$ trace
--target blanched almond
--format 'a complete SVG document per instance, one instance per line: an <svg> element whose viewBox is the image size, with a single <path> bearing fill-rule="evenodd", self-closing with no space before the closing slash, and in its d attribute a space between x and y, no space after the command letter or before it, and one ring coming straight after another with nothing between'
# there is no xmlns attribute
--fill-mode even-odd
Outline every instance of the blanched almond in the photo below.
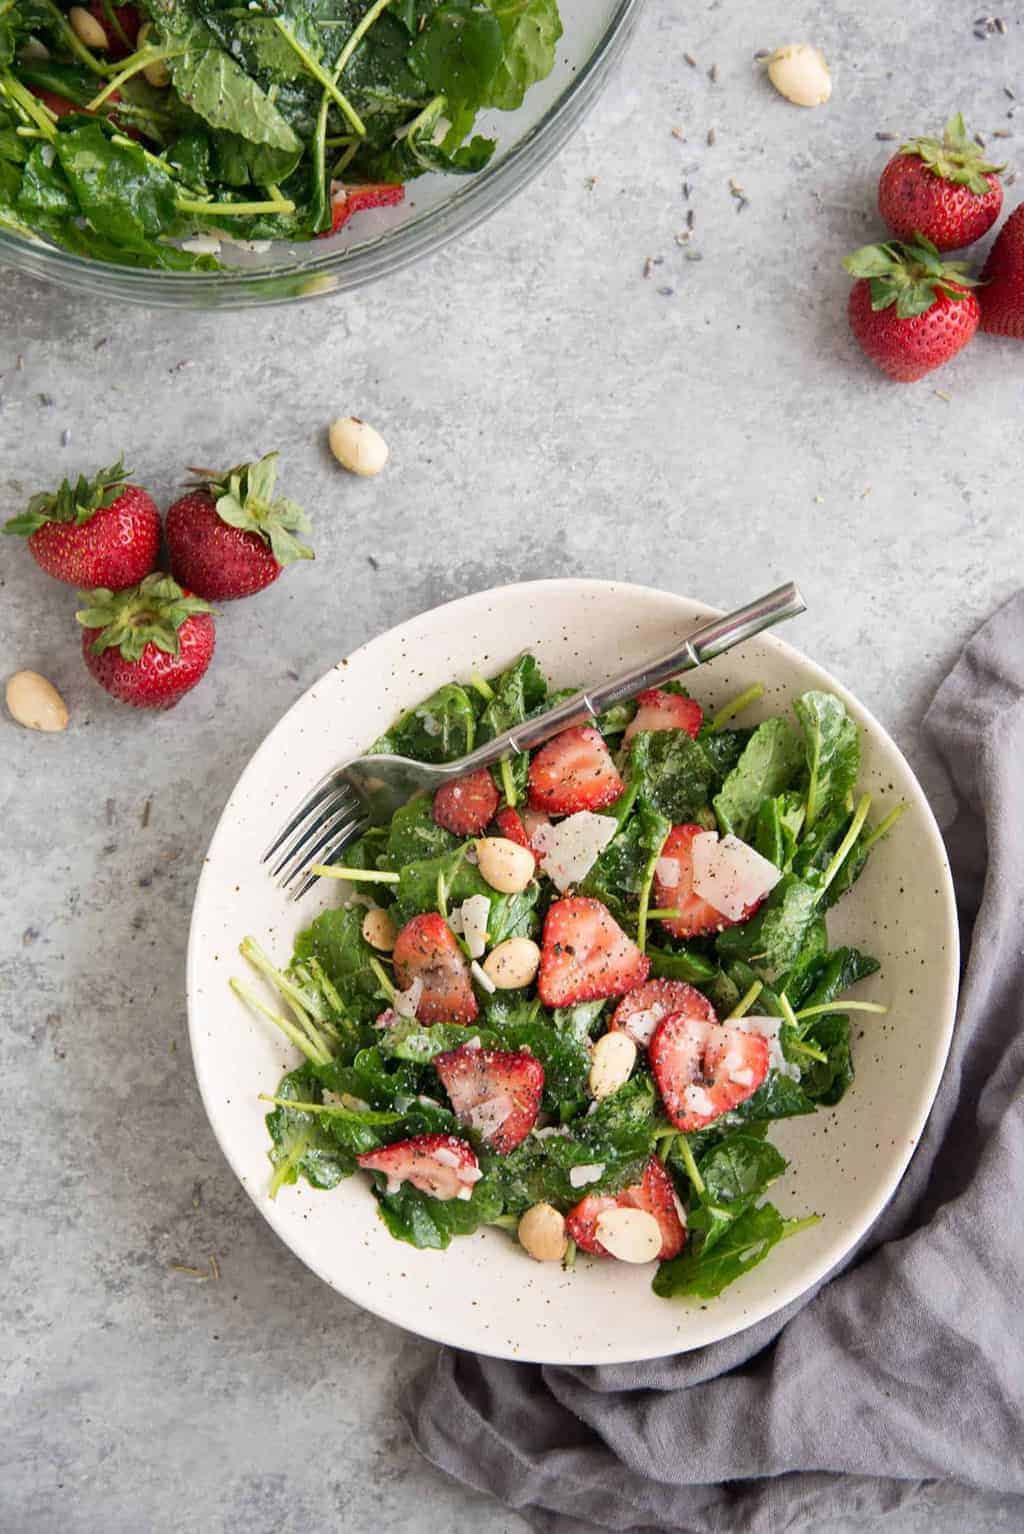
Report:
<svg viewBox="0 0 1024 1534"><path fill-rule="evenodd" d="M483 970L497 989L517 989L531 984L536 976L540 961L540 949L536 943L524 936L505 940L493 949L483 964Z"/></svg>
<svg viewBox="0 0 1024 1534"><path fill-rule="evenodd" d="M531 1257L540 1262L560 1261L566 1252L567 1240L564 1217L549 1203L539 1203L526 1210L519 1222L517 1231L519 1242Z"/></svg>
<svg viewBox="0 0 1024 1534"><path fill-rule="evenodd" d="M501 893L510 894L523 892L535 875L535 860L531 851L506 838L496 837L486 837L475 843L479 873L491 887Z"/></svg>
<svg viewBox="0 0 1024 1534"><path fill-rule="evenodd" d="M45 732L59 732L67 727L69 716L67 707L58 691L47 679L35 671L23 670L13 674L6 683L6 703L9 711L16 722L29 729Z"/></svg>
<svg viewBox="0 0 1024 1534"><path fill-rule="evenodd" d="M95 51L107 51L109 46L106 31L97 19L86 8L79 6L73 6L68 13L68 20L76 36L89 49Z"/></svg>
<svg viewBox="0 0 1024 1534"><path fill-rule="evenodd" d="M374 907L366 912L362 924L362 932L365 939L372 947L384 952L390 952L394 947L397 933L395 925L388 911L382 908Z"/></svg>
<svg viewBox="0 0 1024 1534"><path fill-rule="evenodd" d="M332 453L341 464L352 473L365 477L376 475L383 469L389 455L387 444L374 427L356 416L337 418L331 425L329 431L329 442Z"/></svg>
<svg viewBox="0 0 1024 1534"><path fill-rule="evenodd" d="M588 1079L589 1088L593 1097L598 1100L607 1097L619 1089L629 1078L637 1059L637 1047L630 1035L622 1029L605 1034L598 1039L594 1047Z"/></svg>
<svg viewBox="0 0 1024 1534"><path fill-rule="evenodd" d="M828 101L833 89L828 65L821 50L809 44L790 44L775 50L768 62L768 75L775 89L792 103L802 107L815 107Z"/></svg>
<svg viewBox="0 0 1024 1534"><path fill-rule="evenodd" d="M656 1260L662 1247L662 1232L656 1218L647 1211L626 1207L616 1207L604 1211L597 1219L595 1230L598 1241L614 1257L625 1262L641 1264Z"/></svg>

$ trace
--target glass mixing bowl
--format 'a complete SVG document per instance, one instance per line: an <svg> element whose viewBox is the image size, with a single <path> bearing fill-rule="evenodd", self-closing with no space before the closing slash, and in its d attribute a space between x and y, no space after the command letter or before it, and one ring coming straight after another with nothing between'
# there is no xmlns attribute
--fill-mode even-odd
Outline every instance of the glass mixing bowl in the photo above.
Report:
<svg viewBox="0 0 1024 1534"><path fill-rule="evenodd" d="M299 243L277 242L259 255L225 244L220 260L232 263L229 270L201 273L142 270L83 258L0 228L0 261L26 273L107 298L169 308L244 308L309 298L359 286L411 263L478 224L522 188L562 146L597 96L627 41L643 0L559 0L564 30L552 75L529 90L519 111L482 113L475 130L497 138L499 148L488 168L470 178L428 174L410 184L405 202L398 207L364 212L336 236Z"/></svg>

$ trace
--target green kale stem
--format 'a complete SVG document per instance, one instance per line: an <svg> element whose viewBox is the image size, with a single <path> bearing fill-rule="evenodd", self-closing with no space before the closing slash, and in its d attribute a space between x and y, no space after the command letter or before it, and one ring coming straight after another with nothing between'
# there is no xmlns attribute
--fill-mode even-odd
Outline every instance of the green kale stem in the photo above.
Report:
<svg viewBox="0 0 1024 1534"><path fill-rule="evenodd" d="M253 938L247 936L240 945L240 953L255 969L271 982L292 1008L301 1029L314 1049L327 1058L331 1059L331 1053L309 1014L311 1009L308 996L286 975L275 967L270 959Z"/></svg>
<svg viewBox="0 0 1024 1534"><path fill-rule="evenodd" d="M698 1197L703 1199L706 1191L706 1186L699 1171L686 1135L681 1133L678 1137L678 1143L681 1155L687 1175Z"/></svg>
<svg viewBox="0 0 1024 1534"><path fill-rule="evenodd" d="M858 839L871 805L871 796L865 793L859 801L848 829L842 841L836 851L824 874L821 893L825 893L838 873L843 863Z"/></svg>
<svg viewBox="0 0 1024 1534"><path fill-rule="evenodd" d="M803 1030L788 998L784 992L780 992L778 998L779 1006L785 1020L798 1038L786 1041L788 1047L823 1063L827 1063L827 1055L815 1047L803 1042L802 1037Z"/></svg>
<svg viewBox="0 0 1024 1534"><path fill-rule="evenodd" d="M826 1064L828 1063L828 1058L825 1053L801 1040L790 1040L788 1046L792 1050Z"/></svg>
<svg viewBox="0 0 1024 1534"><path fill-rule="evenodd" d="M478 673L474 672L470 678L470 682L473 687L487 703L494 699L494 692L489 683Z"/></svg>
<svg viewBox="0 0 1024 1534"><path fill-rule="evenodd" d="M900 803L884 817L877 827L873 828L861 844L860 851L865 853L877 842L887 834L907 810L908 806L904 803Z"/></svg>
<svg viewBox="0 0 1024 1534"><path fill-rule="evenodd" d="M331 169L329 178L332 182L341 178L343 173L357 154L360 146L357 142L350 145L337 161Z"/></svg>
<svg viewBox="0 0 1024 1534"><path fill-rule="evenodd" d="M648 920L665 919L678 919L682 914L680 908L655 908L647 911Z"/></svg>
<svg viewBox="0 0 1024 1534"><path fill-rule="evenodd" d="M277 1194L280 1190L290 1179L290 1175L293 1170L297 1169L309 1146L311 1136L307 1134L297 1139L293 1148L284 1159L276 1167L268 1189L268 1196L272 1200L276 1199Z"/></svg>
<svg viewBox="0 0 1024 1534"><path fill-rule="evenodd" d="M0 90L22 115L37 127L50 142L56 139L55 115L18 80L13 75L5 74L0 77Z"/></svg>
<svg viewBox="0 0 1024 1534"><path fill-rule="evenodd" d="M260 1013L277 1026L289 1039L313 1064L328 1064L332 1056L324 1049L318 1049L304 1033L287 1019L271 1010L251 990L233 976L229 982L231 989L254 1010Z"/></svg>
<svg viewBox="0 0 1024 1534"><path fill-rule="evenodd" d="M124 47L130 52L133 46L131 41L122 25L115 6L112 0L102 0L102 8L108 24Z"/></svg>
<svg viewBox="0 0 1024 1534"><path fill-rule="evenodd" d="M299 41L283 17L272 17L273 25L295 53L306 71L323 89L339 108L361 139L366 137L366 127L355 109L323 68ZM335 79L340 71L336 71Z"/></svg>
<svg viewBox="0 0 1024 1534"><path fill-rule="evenodd" d="M195 216L236 217L281 214L290 214L295 212L295 204L291 199L282 198L274 200L236 203L210 202L188 199L177 199L176 206L178 211Z"/></svg>
<svg viewBox="0 0 1024 1534"><path fill-rule="evenodd" d="M781 1239L786 1239L814 1226L821 1222L822 1216L815 1214L799 1219L788 1219L784 1221L785 1228Z"/></svg>
<svg viewBox="0 0 1024 1534"><path fill-rule="evenodd" d="M868 1002L851 1000L843 1000L804 1008L794 1013L796 1019L801 1020L824 1014L839 1012L856 1011L883 1015L888 1013L889 1009L886 1005Z"/></svg>
<svg viewBox="0 0 1024 1534"><path fill-rule="evenodd" d="M356 883L361 882L396 884L400 882L400 874L391 871L349 868L339 865L313 864L308 871L319 876Z"/></svg>
<svg viewBox="0 0 1024 1534"><path fill-rule="evenodd" d="M509 757L503 757L500 762L500 771L503 789L508 807L515 809L517 802L517 795Z"/></svg>
<svg viewBox="0 0 1024 1534"><path fill-rule="evenodd" d="M760 994L763 989L763 982L755 981L737 1003L724 1020L726 1022L741 1018L747 1013Z"/></svg>
<svg viewBox="0 0 1024 1534"><path fill-rule="evenodd" d="M369 964L380 984L389 1003L393 1003L396 995L396 987L378 959L370 956Z"/></svg>
<svg viewBox="0 0 1024 1534"><path fill-rule="evenodd" d="M95 112L120 86L153 63L176 57L182 52L180 48L168 47L146 46L120 62L118 73L106 83L104 87L85 107L86 112Z"/></svg>
<svg viewBox="0 0 1024 1534"><path fill-rule="evenodd" d="M716 733L741 712L764 696L765 689L762 683L756 683L727 703L713 716L708 729L708 733Z"/></svg>
<svg viewBox="0 0 1024 1534"><path fill-rule="evenodd" d="M334 66L334 79L338 80L359 44L370 28L390 4L390 0L375 0L375 2L364 15L347 40Z"/></svg>

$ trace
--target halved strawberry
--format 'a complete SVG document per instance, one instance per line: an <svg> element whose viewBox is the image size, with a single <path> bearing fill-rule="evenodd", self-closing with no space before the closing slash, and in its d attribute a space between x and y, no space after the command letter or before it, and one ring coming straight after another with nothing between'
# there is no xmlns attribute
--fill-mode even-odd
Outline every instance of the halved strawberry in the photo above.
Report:
<svg viewBox="0 0 1024 1534"><path fill-rule="evenodd" d="M656 908L677 909L681 912L679 918L661 918L662 925L674 937L684 939L718 932L737 924L693 891L692 843L695 837L705 833L706 828L697 824L674 826L665 842L656 864L653 887ZM747 920L757 905L745 912L741 920Z"/></svg>
<svg viewBox="0 0 1024 1534"><path fill-rule="evenodd" d="M554 902L548 910L543 931L542 948L537 984L540 997L546 1007L561 1007L584 1001L625 994L647 978L651 962L615 921L602 903L590 897L572 896Z"/></svg>
<svg viewBox="0 0 1024 1534"><path fill-rule="evenodd" d="M324 236L337 233L356 213L377 207L399 205L405 198L405 187L400 184L376 183L363 185L347 186L339 182L331 182L331 203L332 223L330 231L323 231Z"/></svg>
<svg viewBox="0 0 1024 1534"><path fill-rule="evenodd" d="M507 1154L526 1138L537 1119L544 1085L544 1071L540 1061L528 1053L464 1046L438 1055L433 1063L461 1123L478 1132L486 1145L499 1154Z"/></svg>
<svg viewBox="0 0 1024 1534"><path fill-rule="evenodd" d="M716 1021L716 1014L711 1004L703 994L685 982L660 979L654 979L628 993L617 1006L608 1025L610 1031L625 1031L639 1047L647 1047L658 1024L665 1016L681 1013L709 1021Z"/></svg>
<svg viewBox="0 0 1024 1534"><path fill-rule="evenodd" d="M421 1191L443 1202L456 1198L468 1200L475 1184L482 1175L476 1155L467 1142L453 1135L431 1134L411 1138L356 1157L358 1164L364 1169L384 1173L387 1179L385 1193L396 1193L403 1182L408 1182Z"/></svg>
<svg viewBox="0 0 1024 1534"><path fill-rule="evenodd" d="M627 728L623 737L623 744L628 744L636 734L642 731L656 731L679 728L695 739L703 723L703 711L699 703L688 697L654 688L645 690L638 695L638 711Z"/></svg>
<svg viewBox="0 0 1024 1534"><path fill-rule="evenodd" d="M536 863L540 863L540 855L532 845L525 825L517 810L506 805L495 817L495 822L503 837L532 852Z"/></svg>
<svg viewBox="0 0 1024 1534"><path fill-rule="evenodd" d="M610 1256L597 1238L596 1225L601 1214L614 1207L637 1208L653 1215L661 1228L663 1241L659 1259L663 1261L675 1257L683 1248L686 1238L685 1215L678 1200L670 1177L657 1157L651 1157L646 1166L641 1183L624 1189L614 1196L594 1194L585 1197L566 1215L566 1231L579 1247L592 1255Z"/></svg>
<svg viewBox="0 0 1024 1534"><path fill-rule="evenodd" d="M416 1009L417 1020L426 1024L440 1022L469 1023L476 1019L478 1008L470 979L469 967L451 931L438 913L431 912L415 916L401 930L396 939L393 954L396 985L406 991L417 978L422 981L422 990Z"/></svg>
<svg viewBox="0 0 1024 1534"><path fill-rule="evenodd" d="M594 727L578 726L563 731L541 747L532 759L529 770L529 799L531 807L551 814L566 815L585 810L596 811L612 803L621 796L625 786L616 768L603 738Z"/></svg>
<svg viewBox="0 0 1024 1534"><path fill-rule="evenodd" d="M459 836L476 835L483 831L494 815L499 803L499 796L488 769L482 768L464 777L445 784L435 793L433 804L433 817L437 824Z"/></svg>
<svg viewBox="0 0 1024 1534"><path fill-rule="evenodd" d="M686 1133L701 1129L752 1096L765 1079L769 1066L769 1045L763 1036L681 1012L667 1017L658 1024L648 1049L651 1069L667 1113L676 1128Z"/></svg>

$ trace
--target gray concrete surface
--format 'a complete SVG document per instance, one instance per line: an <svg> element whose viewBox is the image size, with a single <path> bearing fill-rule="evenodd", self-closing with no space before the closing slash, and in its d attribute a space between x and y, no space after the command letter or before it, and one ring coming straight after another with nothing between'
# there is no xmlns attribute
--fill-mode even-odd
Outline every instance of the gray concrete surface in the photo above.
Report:
<svg viewBox="0 0 1024 1534"><path fill-rule="evenodd" d="M322 1528L496 1534L526 1529L519 1517L444 1480L416 1458L394 1410L397 1387L428 1349L334 1295L279 1245L224 1163L201 1111L189 1058L183 997L184 949L194 878L223 802L251 751L300 691L342 653L383 628L458 593L543 574L617 575L728 604L793 574L812 605L792 637L849 683L893 731L943 806L943 787L917 736L921 712L964 638L1020 583L1019 437L1024 353L1014 343L980 340L941 375L908 389L887 384L860 359L845 331L843 253L877 231L872 186L889 148L875 133L933 128L958 103L980 129L1018 131L1005 88L1024 91L1019 6L1001 36L973 37L977 0L950 0L937 27L931 0L761 4L650 3L624 67L569 148L511 207L430 261L354 297L236 317L154 314L91 302L5 274L0 281L0 506L5 516L64 471L111 461L121 449L165 504L186 463L225 463L279 446L290 492L315 510L318 560L222 615L211 677L171 715L146 717L111 703L81 667L71 593L43 576L13 539L0 546L0 660L44 671L62 688L74 715L66 736L45 739L0 721L2 1083L3 1429L0 1433L0 1527L13 1534L305 1533ZM835 96L825 111L804 113L777 100L750 65L755 49L805 37L822 44L834 64ZM930 1486L886 1531L1019 1528L1019 1513L963 1490ZM393 460L375 483L346 478L325 453L325 424L344 410L369 417L389 439ZM173 1265L206 1269L215 1253L221 1280L198 1282ZM674 239L694 211L693 262ZM851 1495L850 1517L834 1534L867 1528ZM750 202L739 212L728 180L740 181Z"/></svg>

